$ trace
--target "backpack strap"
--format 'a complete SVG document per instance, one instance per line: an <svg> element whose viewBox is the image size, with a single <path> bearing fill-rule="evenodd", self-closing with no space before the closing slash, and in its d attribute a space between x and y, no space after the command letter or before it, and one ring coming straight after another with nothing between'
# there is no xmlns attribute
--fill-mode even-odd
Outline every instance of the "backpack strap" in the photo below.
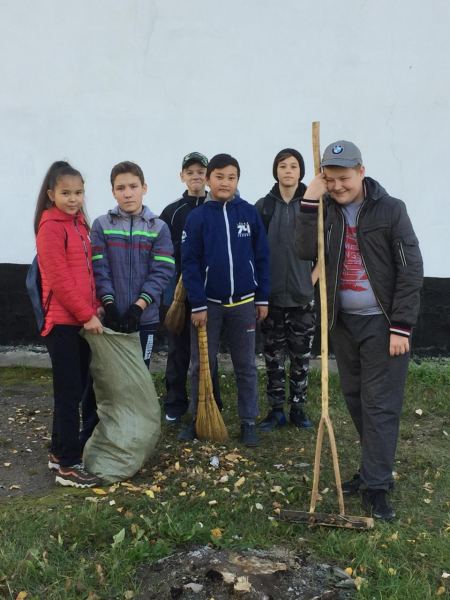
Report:
<svg viewBox="0 0 450 600"><path fill-rule="evenodd" d="M262 220L267 233L268 231L270 222L273 216L275 209L276 200L274 196L269 195L264 198L262 213Z"/></svg>

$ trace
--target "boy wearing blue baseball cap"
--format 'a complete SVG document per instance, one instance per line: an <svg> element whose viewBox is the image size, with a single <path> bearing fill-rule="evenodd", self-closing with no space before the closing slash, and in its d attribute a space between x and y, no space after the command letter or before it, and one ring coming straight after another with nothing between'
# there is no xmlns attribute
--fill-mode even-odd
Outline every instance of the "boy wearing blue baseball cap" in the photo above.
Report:
<svg viewBox="0 0 450 600"><path fill-rule="evenodd" d="M324 207L324 231L329 331L338 366L343 394L350 414L361 439L362 455L360 472L343 485L343 492L348 495L362 492L362 508L376 519L392 520L396 515L386 496L393 487L393 469L410 352L411 331L417 320L423 276L423 264L418 242L403 202L390 196L378 182L366 176L360 150L351 142L340 140L326 147L321 165L323 172L315 177L305 192L297 220L296 237L296 253L303 260L314 260L317 255L317 222L319 199L323 195Z"/></svg>

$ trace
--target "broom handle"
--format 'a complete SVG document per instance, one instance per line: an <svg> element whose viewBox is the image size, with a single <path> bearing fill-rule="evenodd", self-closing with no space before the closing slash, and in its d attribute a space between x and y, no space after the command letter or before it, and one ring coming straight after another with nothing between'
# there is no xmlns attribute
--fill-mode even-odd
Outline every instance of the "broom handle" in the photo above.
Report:
<svg viewBox="0 0 450 600"><path fill-rule="evenodd" d="M329 412L328 357L328 322L327 299L325 265L323 197L319 201L318 224L318 248L319 282L321 309L321 362L322 406L321 417L318 430L315 456L313 489L311 495L310 512L314 512L318 494L320 466L324 429L326 424L330 440L335 478L339 504L340 514L344 515L345 513L336 443ZM312 122L312 136L315 177L320 173L320 122Z"/></svg>

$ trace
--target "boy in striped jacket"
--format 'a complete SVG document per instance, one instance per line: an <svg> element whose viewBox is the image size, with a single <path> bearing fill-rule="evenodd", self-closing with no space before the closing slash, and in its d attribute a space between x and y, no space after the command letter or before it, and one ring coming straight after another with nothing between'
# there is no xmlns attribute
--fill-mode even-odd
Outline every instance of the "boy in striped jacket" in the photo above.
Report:
<svg viewBox="0 0 450 600"><path fill-rule="evenodd" d="M111 176L112 193L117 201L117 206L104 215L95 220L92 227L92 258L97 294L105 309L105 327L128 334L139 330L145 363L149 366L156 326L159 321L159 307L161 296L175 270L175 262L173 258L173 247L168 226L153 214L149 208L143 205L143 198L147 191L143 173L139 165L127 161L118 164L112 169Z"/></svg>

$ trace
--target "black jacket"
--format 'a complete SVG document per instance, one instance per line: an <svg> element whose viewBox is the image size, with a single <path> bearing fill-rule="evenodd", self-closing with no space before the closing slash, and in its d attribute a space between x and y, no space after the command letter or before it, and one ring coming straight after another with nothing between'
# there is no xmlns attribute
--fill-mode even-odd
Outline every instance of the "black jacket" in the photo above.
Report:
<svg viewBox="0 0 450 600"><path fill-rule="evenodd" d="M389 322L392 333L409 336L411 328L416 323L419 311L421 289L423 281L423 263L418 241L403 202L388 195L385 189L373 179L366 177L364 181L366 188L366 197L360 208L356 222L358 243L363 263L374 293L379 304ZM339 287L345 250L345 237L346 221L340 206L328 195L324 196L324 230L329 329L333 328L339 308ZM317 233L318 201L303 199L297 220L296 235L296 252L300 259L307 260L315 260L317 255Z"/></svg>
<svg viewBox="0 0 450 600"><path fill-rule="evenodd" d="M170 204L165 208L159 217L162 220L168 225L171 235L174 251L173 256L175 260L176 271L172 279L169 283L163 295L163 301L164 305L168 306L172 303L175 287L181 272L181 242L186 220L191 211L204 203L206 196L196 197L190 196L187 189L181 197Z"/></svg>
<svg viewBox="0 0 450 600"><path fill-rule="evenodd" d="M267 196L258 200L255 206L262 218L265 204L273 207L273 211L268 228L268 235L270 250L270 304L279 307L291 307L304 306L314 299L314 290L311 278L311 262L299 260L295 252L295 232L296 218L300 209L300 201L306 189L303 183L300 184L290 202L285 202L281 196L278 183L277 182Z"/></svg>

